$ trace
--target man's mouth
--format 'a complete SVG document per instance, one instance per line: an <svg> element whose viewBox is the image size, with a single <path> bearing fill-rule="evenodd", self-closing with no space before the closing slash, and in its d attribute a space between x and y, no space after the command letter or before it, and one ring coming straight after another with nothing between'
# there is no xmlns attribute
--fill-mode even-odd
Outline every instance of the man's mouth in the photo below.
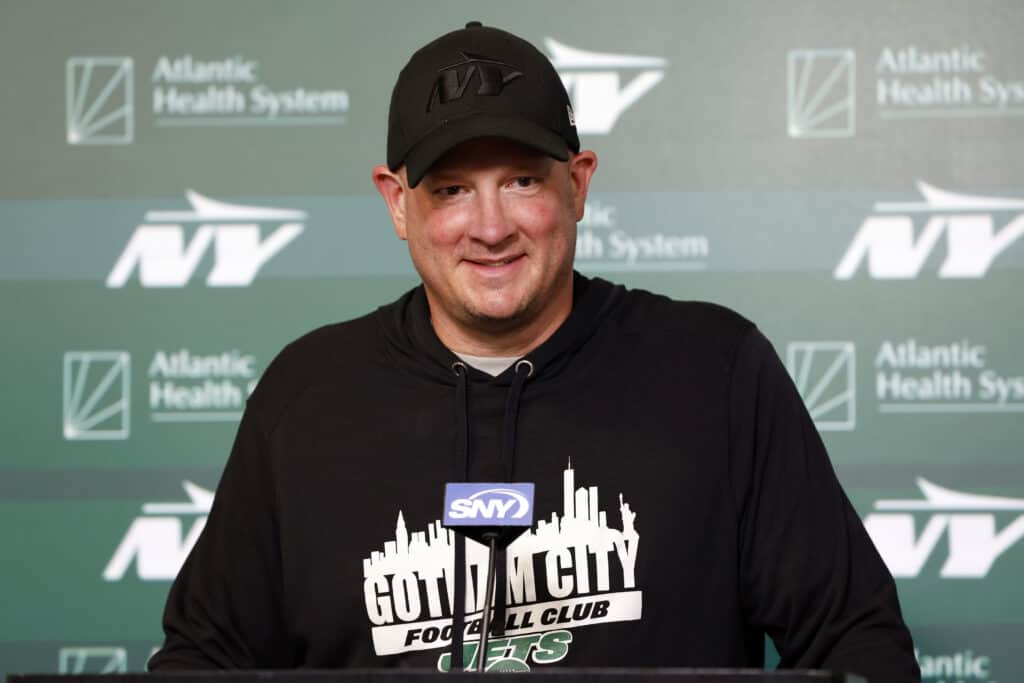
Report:
<svg viewBox="0 0 1024 683"><path fill-rule="evenodd" d="M514 255L499 259L467 259L471 264L487 267L498 267L506 265L519 259L523 255Z"/></svg>

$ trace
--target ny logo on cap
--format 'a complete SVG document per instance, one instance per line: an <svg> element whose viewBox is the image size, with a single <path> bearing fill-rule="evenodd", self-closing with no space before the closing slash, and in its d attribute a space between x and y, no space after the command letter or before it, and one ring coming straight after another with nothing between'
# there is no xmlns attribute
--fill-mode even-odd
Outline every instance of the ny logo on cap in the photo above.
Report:
<svg viewBox="0 0 1024 683"><path fill-rule="evenodd" d="M431 110L435 99L441 104L446 104L462 97L473 78L477 77L479 84L476 90L476 95L493 96L499 95L506 84L524 74L517 67L489 58L469 53L464 51L459 51L463 58L461 62L440 69L439 73L427 104L427 111Z"/></svg>

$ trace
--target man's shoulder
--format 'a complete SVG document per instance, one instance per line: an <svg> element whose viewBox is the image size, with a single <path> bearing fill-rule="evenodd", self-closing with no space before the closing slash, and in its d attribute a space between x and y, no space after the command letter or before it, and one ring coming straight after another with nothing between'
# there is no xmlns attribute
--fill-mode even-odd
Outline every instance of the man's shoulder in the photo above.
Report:
<svg viewBox="0 0 1024 683"><path fill-rule="evenodd" d="M308 332L286 345L272 361L263 374L250 400L250 409L255 409L271 420L289 404L311 387L320 383L343 381L346 374L380 364L376 359L383 352L381 331L377 313L373 312L350 320L328 324Z"/></svg>
<svg viewBox="0 0 1024 683"><path fill-rule="evenodd" d="M283 370L300 371L307 368L321 370L331 367L343 366L355 356L359 356L371 351L380 335L380 327L377 312L372 312L349 320L327 324L306 333L286 345L274 360Z"/></svg>
<svg viewBox="0 0 1024 683"><path fill-rule="evenodd" d="M625 291L620 312L620 323L627 329L648 331L659 334L679 334L691 339L705 339L723 343L734 340L738 343L755 327L754 323L733 309L717 303L695 300L679 300L641 289L629 289Z"/></svg>

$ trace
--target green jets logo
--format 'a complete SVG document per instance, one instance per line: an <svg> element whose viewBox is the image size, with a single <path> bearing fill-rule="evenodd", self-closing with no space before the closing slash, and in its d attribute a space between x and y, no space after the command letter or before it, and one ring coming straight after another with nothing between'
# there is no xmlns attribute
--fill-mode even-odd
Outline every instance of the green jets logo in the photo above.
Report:
<svg viewBox="0 0 1024 683"><path fill-rule="evenodd" d="M571 631L559 630L545 633L493 639L488 642L484 669L488 672L526 672L531 670L530 663L541 665L554 663L563 659L567 654L572 638ZM470 642L463 645L463 669L476 670L479 642ZM451 659L449 652L440 656L438 663L439 671L446 672L450 671Z"/></svg>

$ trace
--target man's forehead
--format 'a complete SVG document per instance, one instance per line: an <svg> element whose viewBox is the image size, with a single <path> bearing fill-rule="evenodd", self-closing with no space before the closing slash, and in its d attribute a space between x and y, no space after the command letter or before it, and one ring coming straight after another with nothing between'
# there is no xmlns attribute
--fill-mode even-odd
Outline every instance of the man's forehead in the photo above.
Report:
<svg viewBox="0 0 1024 683"><path fill-rule="evenodd" d="M493 167L520 166L535 168L547 168L558 161L547 154L526 145L510 140L493 137L474 139L461 143L450 150L428 169L426 177L434 176L457 170L473 170Z"/></svg>

